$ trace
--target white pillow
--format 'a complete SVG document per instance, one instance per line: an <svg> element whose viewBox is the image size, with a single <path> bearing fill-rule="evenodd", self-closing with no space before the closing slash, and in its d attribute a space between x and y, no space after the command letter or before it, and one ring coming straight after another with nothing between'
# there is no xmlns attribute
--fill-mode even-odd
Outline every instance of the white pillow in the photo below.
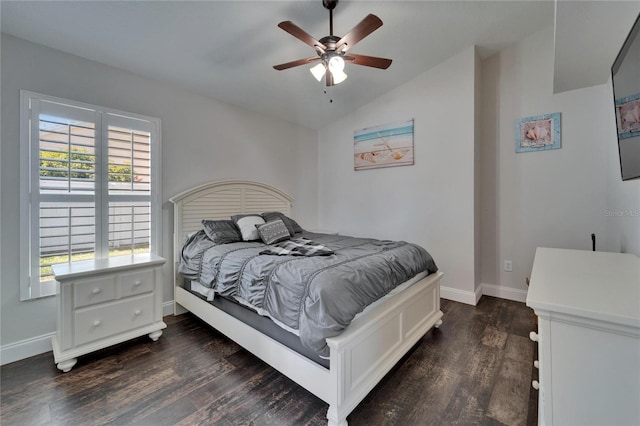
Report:
<svg viewBox="0 0 640 426"><path fill-rule="evenodd" d="M260 225L265 223L264 219L259 215L237 215L232 217L232 220L235 222L241 233L243 241L248 241L259 240L260 238L256 225Z"/></svg>

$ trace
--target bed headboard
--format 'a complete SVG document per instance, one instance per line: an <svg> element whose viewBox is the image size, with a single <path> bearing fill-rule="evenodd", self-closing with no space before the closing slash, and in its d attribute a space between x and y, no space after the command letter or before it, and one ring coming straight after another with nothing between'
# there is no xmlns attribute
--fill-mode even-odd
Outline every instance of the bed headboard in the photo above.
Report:
<svg viewBox="0 0 640 426"><path fill-rule="evenodd" d="M293 198L286 193L272 186L258 182L243 180L223 180L203 184L173 196L170 200L174 205L174 265L178 258L182 246L188 234L202 229L201 220L206 219L212 220L227 219L236 214L260 213L268 211L278 211L290 216L291 205Z"/></svg>

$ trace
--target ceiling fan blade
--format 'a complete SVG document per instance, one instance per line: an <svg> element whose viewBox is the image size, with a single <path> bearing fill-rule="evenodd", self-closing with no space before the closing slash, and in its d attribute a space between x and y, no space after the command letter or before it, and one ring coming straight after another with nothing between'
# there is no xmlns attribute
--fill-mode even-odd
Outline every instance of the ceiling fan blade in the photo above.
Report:
<svg viewBox="0 0 640 426"><path fill-rule="evenodd" d="M345 62L354 63L352 64L377 68L382 69L387 69L391 65L392 61L391 59L361 55L349 53L349 54L344 56L343 58Z"/></svg>
<svg viewBox="0 0 640 426"><path fill-rule="evenodd" d="M283 21L277 25L282 29L300 40L306 44L314 48L319 47L323 50L326 50L326 46L319 41L314 38L291 21Z"/></svg>
<svg viewBox="0 0 640 426"><path fill-rule="evenodd" d="M307 64L321 59L315 55L314 57L310 57L297 60L273 66L274 69L279 70L283 70L298 66Z"/></svg>
<svg viewBox="0 0 640 426"><path fill-rule="evenodd" d="M336 45L337 49L335 50L344 52L352 47L364 38L383 25L383 22L375 15L369 14L346 35L338 41Z"/></svg>

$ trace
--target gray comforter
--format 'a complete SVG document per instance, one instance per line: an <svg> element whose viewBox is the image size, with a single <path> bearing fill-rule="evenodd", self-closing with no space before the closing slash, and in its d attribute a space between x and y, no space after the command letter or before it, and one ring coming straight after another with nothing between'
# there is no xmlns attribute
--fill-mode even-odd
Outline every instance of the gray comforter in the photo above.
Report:
<svg viewBox="0 0 640 426"><path fill-rule="evenodd" d="M365 307L386 294L395 287L424 271L431 273L438 271L434 261L424 248L410 243L311 233L298 234L334 250L335 254L328 256L297 257L291 256L258 255L267 246L258 242L244 242L216 245L207 238L203 231L190 238L183 248L178 271L186 278L199 281L203 285L226 297L239 297L290 328L298 330L301 342L323 356L328 356L329 352L325 339L340 334Z"/></svg>

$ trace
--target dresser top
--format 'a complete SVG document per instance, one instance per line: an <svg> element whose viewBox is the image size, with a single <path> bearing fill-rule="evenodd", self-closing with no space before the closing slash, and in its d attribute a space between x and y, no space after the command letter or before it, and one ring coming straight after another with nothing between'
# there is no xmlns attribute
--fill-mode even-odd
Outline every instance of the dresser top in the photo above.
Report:
<svg viewBox="0 0 640 426"><path fill-rule="evenodd" d="M640 258L631 254L571 250L539 247L536 252L526 304L536 310L560 313L636 327L640 327Z"/></svg>
<svg viewBox="0 0 640 426"><path fill-rule="evenodd" d="M77 278L98 273L109 272L114 272L134 268L149 266L161 265L165 263L165 259L155 255L147 253L88 260L51 265L54 273L56 280L61 280Z"/></svg>

